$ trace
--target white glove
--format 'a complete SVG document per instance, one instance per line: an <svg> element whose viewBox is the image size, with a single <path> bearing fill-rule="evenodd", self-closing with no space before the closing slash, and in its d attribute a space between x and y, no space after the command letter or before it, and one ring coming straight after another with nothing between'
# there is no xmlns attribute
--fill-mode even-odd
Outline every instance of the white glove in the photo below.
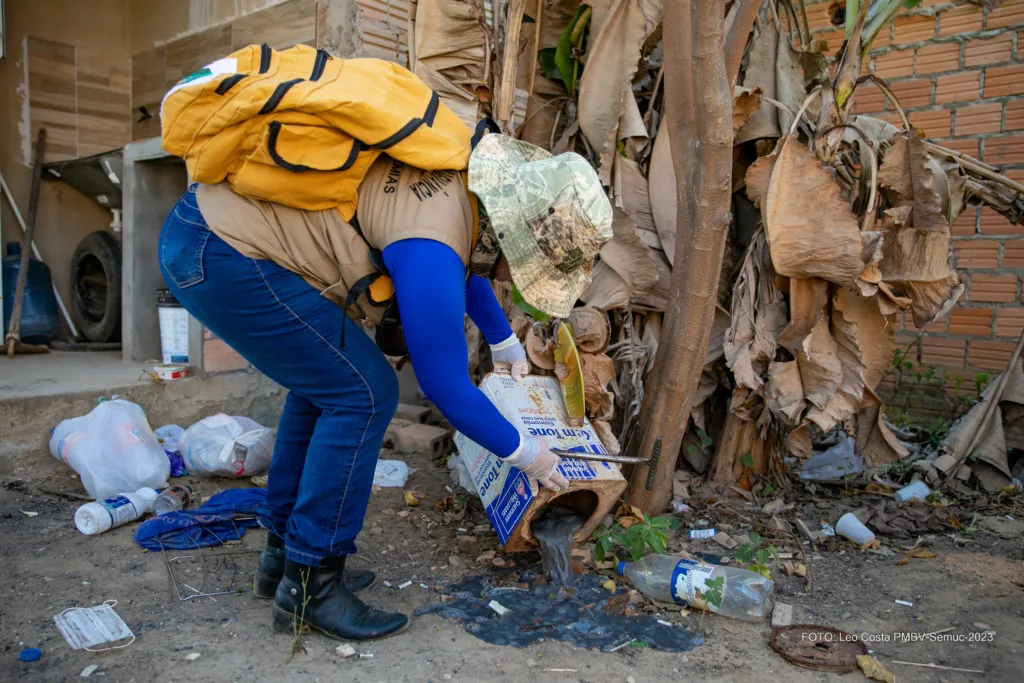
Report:
<svg viewBox="0 0 1024 683"><path fill-rule="evenodd" d="M521 435L520 447L511 455L503 459L509 464L521 470L532 480L537 480L542 486L556 492L567 489L569 485L568 481L557 469L561 459L551 451L547 440Z"/></svg>
<svg viewBox="0 0 1024 683"><path fill-rule="evenodd" d="M525 349L513 333L510 337L497 344L490 345L492 359L496 371L507 371L509 365L512 378L519 383L530 372L530 368Z"/></svg>

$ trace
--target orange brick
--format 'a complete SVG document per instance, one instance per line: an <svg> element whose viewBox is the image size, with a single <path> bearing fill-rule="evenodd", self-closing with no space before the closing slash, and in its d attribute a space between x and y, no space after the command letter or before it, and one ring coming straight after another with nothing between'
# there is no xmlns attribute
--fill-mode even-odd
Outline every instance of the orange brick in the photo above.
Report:
<svg viewBox="0 0 1024 683"><path fill-rule="evenodd" d="M812 33L820 30L833 28L831 21L831 14L829 10L830 3L825 2L812 5L808 2L806 7L808 23Z"/></svg>
<svg viewBox="0 0 1024 683"><path fill-rule="evenodd" d="M936 20L935 16L922 15L897 17L893 22L894 32L893 45L899 44L914 43L929 40L935 35Z"/></svg>
<svg viewBox="0 0 1024 683"><path fill-rule="evenodd" d="M213 339L203 342L203 369L207 372L223 372L244 369L248 367L248 362L220 339Z"/></svg>
<svg viewBox="0 0 1024 683"><path fill-rule="evenodd" d="M913 79L893 82L888 84L899 101L901 106L907 109L929 105L931 100L932 81L929 79L919 79Z"/></svg>
<svg viewBox="0 0 1024 683"><path fill-rule="evenodd" d="M1024 24L1024 3L1019 2L1019 0L1008 0L999 8L988 12L986 28L990 30L992 29L1003 28L1020 24Z"/></svg>
<svg viewBox="0 0 1024 683"><path fill-rule="evenodd" d="M1002 115L1002 103L994 103L956 109L955 134L959 136L986 133L997 133L1001 131Z"/></svg>
<svg viewBox="0 0 1024 683"><path fill-rule="evenodd" d="M974 71L939 77L936 84L935 104L943 104L957 102L968 102L978 98L980 91L980 72Z"/></svg>
<svg viewBox="0 0 1024 683"><path fill-rule="evenodd" d="M1002 308L997 310L996 323L996 336L1018 338L1024 329L1024 308Z"/></svg>
<svg viewBox="0 0 1024 683"><path fill-rule="evenodd" d="M939 28L938 33L939 37L947 37L964 33L976 32L982 29L983 10L975 6L967 5L948 11L944 11L939 14Z"/></svg>
<svg viewBox="0 0 1024 683"><path fill-rule="evenodd" d="M1005 33L996 37L985 39L976 38L966 43L964 65L968 67L979 66L985 66L1011 60L1012 33Z"/></svg>
<svg viewBox="0 0 1024 683"><path fill-rule="evenodd" d="M949 318L949 333L954 334L990 336L991 328L994 310L990 308L969 308L957 306L950 311Z"/></svg>
<svg viewBox="0 0 1024 683"><path fill-rule="evenodd" d="M1010 169L1005 171L1004 170L1004 175L1011 180L1019 183L1024 184L1024 169Z"/></svg>
<svg viewBox="0 0 1024 683"><path fill-rule="evenodd" d="M921 339L920 363L925 366L952 367L962 367L965 361L966 351L966 342L962 340L948 339L936 337L926 336Z"/></svg>
<svg viewBox="0 0 1024 683"><path fill-rule="evenodd" d="M1024 135L1019 134L988 138L984 142L983 160L990 164L1011 164L1024 163Z"/></svg>
<svg viewBox="0 0 1024 683"><path fill-rule="evenodd" d="M858 114L867 114L884 111L885 107L885 97L881 90L870 81L867 81L856 88L854 99L854 112Z"/></svg>
<svg viewBox="0 0 1024 683"><path fill-rule="evenodd" d="M968 301L975 302L1008 303L1017 301L1018 277L1014 274L991 275L973 272L970 276L970 285L968 293Z"/></svg>
<svg viewBox="0 0 1024 683"><path fill-rule="evenodd" d="M921 111L910 113L910 119L913 124L924 132L926 137L931 138L940 138L949 136L951 133L951 111L944 109L937 109L935 110Z"/></svg>
<svg viewBox="0 0 1024 683"><path fill-rule="evenodd" d="M841 47L845 38L844 30L835 29L837 30L828 31L814 35L813 40L826 40L828 47L827 51L828 55L834 55Z"/></svg>
<svg viewBox="0 0 1024 683"><path fill-rule="evenodd" d="M912 75L914 71L914 49L907 49L905 50L897 50L875 57L874 64L874 74L881 78L886 79Z"/></svg>
<svg viewBox="0 0 1024 683"><path fill-rule="evenodd" d="M1018 239L1005 241L1003 245L1002 267L1007 268L1024 268L1024 240Z"/></svg>
<svg viewBox="0 0 1024 683"><path fill-rule="evenodd" d="M1007 132L1012 132L1024 130L1024 99L1007 102L1004 124L1004 130Z"/></svg>
<svg viewBox="0 0 1024 683"><path fill-rule="evenodd" d="M979 158L979 140L972 138L964 138L962 139L938 141L938 144L949 149L957 151L975 158Z"/></svg>
<svg viewBox="0 0 1024 683"><path fill-rule="evenodd" d="M956 239L954 243L954 261L957 268L998 268L999 242L995 240L983 239Z"/></svg>
<svg viewBox="0 0 1024 683"><path fill-rule="evenodd" d="M958 70L960 61L960 43L942 43L926 45L917 50L916 69L916 74L924 74Z"/></svg>
<svg viewBox="0 0 1024 683"><path fill-rule="evenodd" d="M973 236L976 232L978 212L977 208L968 206L961 213L951 227L951 235L956 236Z"/></svg>
<svg viewBox="0 0 1024 683"><path fill-rule="evenodd" d="M982 234L991 235L1019 235L1024 234L1024 224L1019 223L1015 225L1007 218L989 207L982 207L981 214L980 226Z"/></svg>
<svg viewBox="0 0 1024 683"><path fill-rule="evenodd" d="M921 332L927 332L933 334L941 334L947 331L948 316L944 316L921 327L917 326L910 311L905 311L903 314L903 330L914 333Z"/></svg>
<svg viewBox="0 0 1024 683"><path fill-rule="evenodd" d="M1001 371L1006 367L1014 347L1014 343L995 341L972 340L969 355L969 365L981 368Z"/></svg>
<svg viewBox="0 0 1024 683"><path fill-rule="evenodd" d="M984 97L986 98L1018 95L1024 93L1024 64L1015 64L1006 66L989 68L985 70L985 76Z"/></svg>

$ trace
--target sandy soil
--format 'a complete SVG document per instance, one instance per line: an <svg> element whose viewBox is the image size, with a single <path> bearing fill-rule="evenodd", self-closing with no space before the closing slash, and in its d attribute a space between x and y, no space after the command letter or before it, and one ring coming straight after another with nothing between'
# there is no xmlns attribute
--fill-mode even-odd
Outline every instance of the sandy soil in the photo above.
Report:
<svg viewBox="0 0 1024 683"><path fill-rule="evenodd" d="M264 533L249 531L241 545L175 555L175 577L199 590L237 590L232 594L182 601L176 596L163 555L144 552L132 542L133 524L93 538L77 533L71 520L79 502L38 492L39 478L2 471L0 478L0 547L5 567L0 602L1 632L0 681L71 681L90 663L100 667L91 677L103 681L514 681L636 681L827 681L840 677L801 669L784 662L768 648L771 627L710 616L702 622L707 644L683 655L630 647L608 654L549 641L523 650L489 645L466 633L461 623L433 617L415 618L405 633L356 648L365 657L339 658L335 642L315 634L302 637L307 652L293 655L292 638L270 632L270 605L250 594L252 570ZM900 567L900 542L884 539L896 556L881 557L838 543L815 552L808 549L814 591L807 595L804 578L777 575L776 600L794 605L794 623L816 623L880 637L901 633L923 634L948 629L964 638L990 628L996 634L987 642L874 642L869 647L903 681L1012 681L1024 670L1024 541L1020 522L988 520L979 531L952 538L943 534L923 536L920 544L938 554L935 559L914 559ZM406 508L398 490L386 489L374 494L355 565L374 569L380 577L365 599L382 607L410 612L439 599L433 587L444 581L496 568L475 561L479 554L496 547L496 537L478 532L479 542L459 549L456 536L486 521L472 511L459 521L434 508L431 502L446 495L447 471L433 467L426 458L410 457L408 462L419 469L408 485L427 493L421 508ZM68 607L96 605L110 599L138 638L129 648L98 654L72 650L55 628L52 617ZM646 605L645 610L699 631L700 615ZM57 469L44 485L70 491L79 489L71 472ZM891 662L899 660L981 670L983 675L912 667ZM200 496L207 496L227 485L248 483L218 481L195 482ZM712 550L710 543L683 541L679 532L669 549ZM22 647L41 647L42 659L33 663L17 662ZM814 505L825 519L840 502ZM534 554L513 558L522 567L538 562ZM896 605L896 599L913 601L913 608ZM864 680L859 672L843 680Z"/></svg>

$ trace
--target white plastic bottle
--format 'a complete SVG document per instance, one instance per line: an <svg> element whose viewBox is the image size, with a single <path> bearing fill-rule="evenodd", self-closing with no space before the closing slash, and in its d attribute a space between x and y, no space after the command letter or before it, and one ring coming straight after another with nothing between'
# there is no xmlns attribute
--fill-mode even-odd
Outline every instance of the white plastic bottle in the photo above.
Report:
<svg viewBox="0 0 1024 683"><path fill-rule="evenodd" d="M146 486L132 493L123 493L101 501L90 502L80 507L75 514L75 525L80 532L86 535L96 535L113 528L138 519L145 514L152 511L154 502L159 494L153 489Z"/></svg>
<svg viewBox="0 0 1024 683"><path fill-rule="evenodd" d="M721 607L707 603L708 611L726 616L749 621L759 621L770 612L773 582L758 573L744 569L709 565L691 560L653 554L631 563L619 562L618 573L627 577L638 590L657 601L688 604L697 609L704 609L705 601L700 597L707 591L706 582L723 576Z"/></svg>

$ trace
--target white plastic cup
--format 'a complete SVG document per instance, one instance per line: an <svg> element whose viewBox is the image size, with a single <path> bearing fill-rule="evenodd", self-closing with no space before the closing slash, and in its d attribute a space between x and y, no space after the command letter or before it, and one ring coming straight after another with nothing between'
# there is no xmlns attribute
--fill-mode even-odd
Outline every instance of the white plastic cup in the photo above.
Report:
<svg viewBox="0 0 1024 683"><path fill-rule="evenodd" d="M853 513L845 513L838 521L835 526L836 533L852 541L858 545L863 545L875 539L875 534L868 529Z"/></svg>
<svg viewBox="0 0 1024 683"><path fill-rule="evenodd" d="M76 511L74 519L76 527L84 535L95 535L137 519L153 509L153 504L158 494L153 488L144 487L135 492L120 494L104 500L84 504Z"/></svg>
<svg viewBox="0 0 1024 683"><path fill-rule="evenodd" d="M924 500L931 492L928 486L922 481L918 480L903 488L895 492L894 498L897 503L902 503L914 499Z"/></svg>

